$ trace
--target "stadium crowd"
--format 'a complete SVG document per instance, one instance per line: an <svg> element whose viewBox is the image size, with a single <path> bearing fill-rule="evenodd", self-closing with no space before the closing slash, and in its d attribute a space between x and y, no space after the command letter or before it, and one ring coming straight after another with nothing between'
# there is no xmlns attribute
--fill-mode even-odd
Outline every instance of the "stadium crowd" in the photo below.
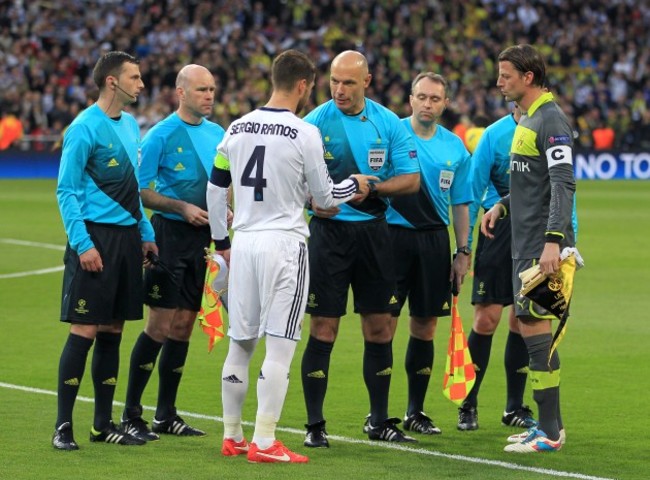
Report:
<svg viewBox="0 0 650 480"><path fill-rule="evenodd" d="M224 126L258 106L270 94L270 67L273 56L286 48L297 48L311 55L320 70L310 109L330 98L327 71L331 58L344 49L356 49L367 55L374 78L366 94L402 116L409 115L410 81L422 70L438 71L449 80L452 103L441 123L449 127L470 128L475 117L485 117L492 122L506 113L507 108L496 86L497 53L506 45L530 42L548 58L550 77L547 84L572 121L578 148L650 149L650 4L633 0L467 0L456 2L433 0L271 0L267 1L231 0L208 1L196 0L65 0L50 2L0 1L0 117L14 116L20 120L26 135L59 135L81 109L97 98L90 71L96 59L107 50L123 50L138 56L146 89L132 108L143 133L175 109L174 84L177 69L191 61L209 67L216 78L218 89L213 120Z"/></svg>

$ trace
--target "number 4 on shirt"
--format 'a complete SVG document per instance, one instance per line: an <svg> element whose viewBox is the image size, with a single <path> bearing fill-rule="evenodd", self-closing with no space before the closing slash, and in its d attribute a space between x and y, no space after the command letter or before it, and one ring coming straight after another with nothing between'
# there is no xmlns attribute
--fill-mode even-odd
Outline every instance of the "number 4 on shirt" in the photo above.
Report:
<svg viewBox="0 0 650 480"><path fill-rule="evenodd" d="M254 201L263 201L263 188L266 188L267 182L263 175L265 151L265 146L256 146L243 171L241 178L241 186L254 187ZM255 173L253 177L252 173L255 168Z"/></svg>

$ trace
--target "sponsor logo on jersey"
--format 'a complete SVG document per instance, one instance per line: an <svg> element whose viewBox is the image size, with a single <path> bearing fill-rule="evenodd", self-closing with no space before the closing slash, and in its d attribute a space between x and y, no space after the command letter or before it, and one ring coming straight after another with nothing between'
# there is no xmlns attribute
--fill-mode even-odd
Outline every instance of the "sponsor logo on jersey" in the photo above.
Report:
<svg viewBox="0 0 650 480"><path fill-rule="evenodd" d="M325 151L324 155L324 159L327 160L334 160L334 157L330 151Z"/></svg>
<svg viewBox="0 0 650 480"><path fill-rule="evenodd" d="M184 165L180 162L178 162L174 168L175 171L184 171L185 169Z"/></svg>
<svg viewBox="0 0 650 480"><path fill-rule="evenodd" d="M411 150L408 152L409 158L414 159L412 158L417 158L417 151L415 150Z"/></svg>
<svg viewBox="0 0 650 480"><path fill-rule="evenodd" d="M548 141L551 145L562 144L571 144L571 137L567 135L559 135L557 136L550 136L548 137Z"/></svg>
<svg viewBox="0 0 650 480"><path fill-rule="evenodd" d="M109 167L114 167L119 166L119 164L115 158L111 158L107 165Z"/></svg>
<svg viewBox="0 0 650 480"><path fill-rule="evenodd" d="M510 168L511 172L520 172L524 173L526 172L530 172L530 167L529 162L525 161L517 160L512 159L510 164Z"/></svg>
<svg viewBox="0 0 650 480"><path fill-rule="evenodd" d="M177 153L181 153L183 152L183 148L181 147L177 147Z"/></svg>

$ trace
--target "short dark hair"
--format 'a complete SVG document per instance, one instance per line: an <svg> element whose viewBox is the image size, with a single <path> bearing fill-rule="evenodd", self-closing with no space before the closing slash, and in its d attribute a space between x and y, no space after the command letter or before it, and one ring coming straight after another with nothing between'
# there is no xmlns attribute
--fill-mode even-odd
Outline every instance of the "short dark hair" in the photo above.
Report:
<svg viewBox="0 0 650 480"><path fill-rule="evenodd" d="M542 87L546 86L546 70L544 58L533 46L526 44L521 44L509 47L501 52L498 57L498 62L507 61L511 63L517 71L523 74L530 72L534 74L533 84Z"/></svg>
<svg viewBox="0 0 650 480"><path fill-rule="evenodd" d="M122 69L123 63L128 63L139 64L139 61L134 57L126 52L118 51L110 51L102 56L97 62L93 70L93 80L101 91L105 86L106 78L109 76L118 76Z"/></svg>
<svg viewBox="0 0 650 480"><path fill-rule="evenodd" d="M444 89L445 97L448 97L447 93L448 83L445 78L441 75L433 72L422 72L416 76L412 82L411 87L411 94L412 94L417 84L424 78L426 78L435 83L442 85Z"/></svg>
<svg viewBox="0 0 650 480"><path fill-rule="evenodd" d="M274 90L289 91L293 89L298 81L305 79L309 83L314 80L316 73L316 68L314 63L307 55L297 50L291 49L283 52L274 59L272 65L272 82Z"/></svg>

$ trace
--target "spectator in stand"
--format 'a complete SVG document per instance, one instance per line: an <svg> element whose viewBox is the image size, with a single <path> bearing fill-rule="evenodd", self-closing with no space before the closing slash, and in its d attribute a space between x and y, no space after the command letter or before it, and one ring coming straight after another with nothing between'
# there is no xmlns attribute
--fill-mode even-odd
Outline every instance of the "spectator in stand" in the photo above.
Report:
<svg viewBox="0 0 650 480"><path fill-rule="evenodd" d="M593 144L594 150L610 150L614 147L615 141L615 133L614 129L606 124L604 120L601 119L597 127L592 131Z"/></svg>
<svg viewBox="0 0 650 480"><path fill-rule="evenodd" d="M0 90L5 98L11 90L20 94L52 90L51 105L43 109L48 113L61 86L67 102L96 91L89 79L94 58L114 47L136 51L142 58L143 81L150 87L129 110L138 117L157 111L150 106L168 102L170 95L159 96L162 87L173 87L176 71L191 58L212 68L219 90L214 102L219 106L226 95L241 92L251 107L233 112L215 112L213 120L225 125L260 104L269 95L268 72L261 76L267 80L266 92L258 92L244 86L261 55L271 56L280 49L297 48L310 54L320 71L319 78L326 77L327 68L335 53L350 47L366 53L375 78L367 96L393 109L399 116L409 116L408 96L411 78L425 68L441 72L450 82L450 95L459 101L452 104L440 122L450 129L461 114L474 118L480 111L490 112L490 123L507 114L506 104L490 84L496 75L494 61L501 45L514 38L538 45L549 62L549 86L566 112L574 111L569 123L577 126L579 117L594 104L602 111L628 107L639 123L650 99L637 93L649 86L648 49L644 47L650 25L650 6L645 2L613 2L594 0L585 8L573 9L570 2L520 2L517 6L488 0L476 2L443 2L434 8L427 0L407 2L332 2L324 0L273 2L259 2L251 9L248 2L209 2L169 3L129 2L116 9L113 2L100 2L92 9L83 9L84 2L65 1L65 8L52 9L41 2L0 2ZM317 84L310 110L328 96L327 85ZM553 35L542 38L538 27L548 18L558 26ZM587 124L581 146L589 146L595 125ZM54 123L36 124L21 119L26 128L52 129ZM142 121L143 134L155 121ZM631 147L620 133L616 139ZM154 88L153 77L158 77L160 84ZM423 21L435 17L436 22Z"/></svg>

